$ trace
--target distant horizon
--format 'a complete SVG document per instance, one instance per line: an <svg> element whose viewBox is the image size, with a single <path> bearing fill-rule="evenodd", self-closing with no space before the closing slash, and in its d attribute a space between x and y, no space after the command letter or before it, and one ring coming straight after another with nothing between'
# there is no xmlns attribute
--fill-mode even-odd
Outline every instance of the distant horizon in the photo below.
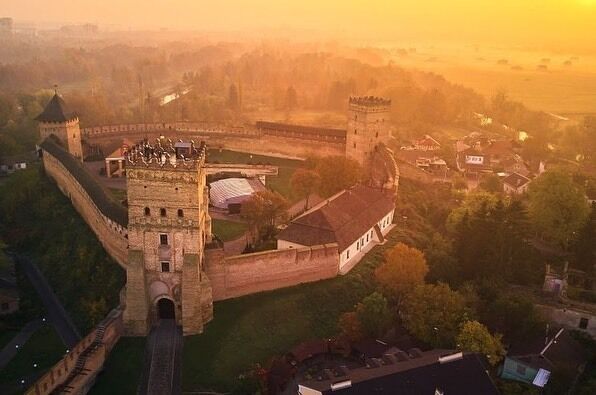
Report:
<svg viewBox="0 0 596 395"><path fill-rule="evenodd" d="M534 48L588 52L596 50L596 0L503 0L495 4L490 1L455 0L450 2L438 0L402 0L396 1L378 0L341 2L337 1L319 2L312 0L282 4L266 0L240 1L233 2L224 0L216 4L206 4L202 1L181 0L144 2L140 0L106 0L100 4L92 0L82 0L74 4L65 0L54 0L52 8L46 10L41 0L5 0L1 16L14 18L15 24L34 25L40 29L57 28L63 25L91 23L113 31L161 31L233 33L284 31L303 31L323 35L319 39L361 39L365 41L402 41L425 42L438 41ZM37 16L30 14L35 9L44 9L43 15Z"/></svg>

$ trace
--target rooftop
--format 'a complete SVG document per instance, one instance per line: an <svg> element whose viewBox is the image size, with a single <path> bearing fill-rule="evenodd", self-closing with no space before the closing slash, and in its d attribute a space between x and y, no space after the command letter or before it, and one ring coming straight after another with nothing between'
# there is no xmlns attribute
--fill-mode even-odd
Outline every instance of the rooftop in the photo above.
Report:
<svg viewBox="0 0 596 395"><path fill-rule="evenodd" d="M58 123L65 122L77 119L77 114L70 110L62 98L56 93L55 94L45 107L42 113L38 115L35 119L41 122L54 122Z"/></svg>
<svg viewBox="0 0 596 395"><path fill-rule="evenodd" d="M530 179L518 173L513 172L515 173L512 173L508 176L503 179L503 183L507 184L513 187L518 188L525 185L531 181Z"/></svg>
<svg viewBox="0 0 596 395"><path fill-rule="evenodd" d="M409 355L403 352L399 354L386 354L383 359L371 359L365 367L347 371L345 376L339 377L334 377L324 380L311 380L300 384L306 387L319 391L326 395L335 394L348 395L381 394L397 394L404 395L433 394L437 389L442 391L446 394L474 394L495 395L499 394L486 371L484 364L478 354L462 354L447 350L432 350Z"/></svg>
<svg viewBox="0 0 596 395"><path fill-rule="evenodd" d="M293 220L288 226L278 234L278 239L293 242L301 245L310 246L333 243L337 243L341 251L348 247L371 228L396 206L392 195L380 189L371 188L363 185L357 185L338 194Z"/></svg>
<svg viewBox="0 0 596 395"><path fill-rule="evenodd" d="M345 138L346 134L346 130L344 129L329 128L299 125L280 123L265 121L257 121L255 125L258 128L264 130L271 130L286 131L306 134L315 135L325 135Z"/></svg>

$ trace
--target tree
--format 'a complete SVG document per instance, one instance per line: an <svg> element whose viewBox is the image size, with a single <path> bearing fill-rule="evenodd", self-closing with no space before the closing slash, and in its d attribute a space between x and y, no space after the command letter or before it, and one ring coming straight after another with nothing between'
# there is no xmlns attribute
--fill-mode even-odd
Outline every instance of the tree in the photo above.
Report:
<svg viewBox="0 0 596 395"><path fill-rule="evenodd" d="M358 162L352 159L341 156L330 156L316 159L316 165L315 170L319 175L321 180L319 186L319 192L322 197L328 197L342 190L350 187L356 184L361 178L361 168Z"/></svg>
<svg viewBox="0 0 596 395"><path fill-rule="evenodd" d="M506 206L502 201L497 201L494 206L490 207L485 203L477 210L471 213L466 212L454 231L454 249L460 281L488 278L493 279L504 278L520 283L528 280L528 269L532 262L530 249L526 241L528 228L525 210L519 201L513 201Z"/></svg>
<svg viewBox="0 0 596 395"><path fill-rule="evenodd" d="M287 215L288 201L278 193L268 190L254 193L251 198L242 204L241 212L241 216L246 219L249 226L249 231L253 238L253 242L257 242L263 239L269 239L273 234L276 224L286 219Z"/></svg>
<svg viewBox="0 0 596 395"><path fill-rule="evenodd" d="M414 287L423 283L425 277L428 272L428 267L423 253L417 249L400 242L390 249L385 252L385 260L375 271L375 277L383 289L393 298L398 301L404 293Z"/></svg>
<svg viewBox="0 0 596 395"><path fill-rule="evenodd" d="M453 347L461 324L470 318L470 312L466 305L466 299L456 291L451 290L449 286L441 282L436 285L430 284L419 285L403 297L400 306L400 316L404 325L410 333L419 339L430 344L435 347Z"/></svg>
<svg viewBox="0 0 596 395"><path fill-rule="evenodd" d="M338 326L340 330L341 335L351 341L358 341L364 337L362 326L356 312L346 312L341 315L339 319Z"/></svg>
<svg viewBox="0 0 596 395"><path fill-rule="evenodd" d="M589 219L580 231L573 247L574 253L574 266L589 273L594 269L593 265L596 257L596 205L592 204L591 211Z"/></svg>
<svg viewBox="0 0 596 395"><path fill-rule="evenodd" d="M374 292L362 300L356 307L356 315L361 325L363 333L369 336L374 337L382 336L389 326L393 317L388 305L387 299L381 294L377 292Z"/></svg>
<svg viewBox="0 0 596 395"><path fill-rule="evenodd" d="M484 206L488 208L494 207L499 199L494 194L482 191L483 192L476 192L468 194L464 200L461 206L452 210L447 219L446 228L452 233L456 230L458 225L466 214L471 215L476 213Z"/></svg>
<svg viewBox="0 0 596 395"><path fill-rule="evenodd" d="M477 321L466 321L463 325L456 339L458 349L465 351L484 354L487 358L490 364L494 366L502 360L505 354L504 348L501 342L501 335L497 334L492 336L486 327Z"/></svg>
<svg viewBox="0 0 596 395"><path fill-rule="evenodd" d="M308 207L309 199L312 193L316 191L320 184L320 177L315 171L307 169L299 168L294 173L291 178L290 183L293 192L299 197L305 200L305 211Z"/></svg>
<svg viewBox="0 0 596 395"><path fill-rule="evenodd" d="M589 208L582 189L578 187L568 175L560 171L548 171L530 184L529 199L529 213L536 230L547 240L567 248L573 240L575 235L585 224L589 214Z"/></svg>
<svg viewBox="0 0 596 395"><path fill-rule="evenodd" d="M483 178L479 185L482 189L488 192L493 193L499 193L503 191L502 183L498 175L492 174Z"/></svg>

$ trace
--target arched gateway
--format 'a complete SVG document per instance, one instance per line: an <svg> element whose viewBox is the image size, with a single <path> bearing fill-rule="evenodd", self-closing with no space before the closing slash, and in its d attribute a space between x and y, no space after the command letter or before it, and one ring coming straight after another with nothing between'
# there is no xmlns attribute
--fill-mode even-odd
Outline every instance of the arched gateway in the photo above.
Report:
<svg viewBox="0 0 596 395"><path fill-rule="evenodd" d="M169 299L165 298L162 298L157 301L157 307L158 315L159 319L175 319L175 306L173 302Z"/></svg>

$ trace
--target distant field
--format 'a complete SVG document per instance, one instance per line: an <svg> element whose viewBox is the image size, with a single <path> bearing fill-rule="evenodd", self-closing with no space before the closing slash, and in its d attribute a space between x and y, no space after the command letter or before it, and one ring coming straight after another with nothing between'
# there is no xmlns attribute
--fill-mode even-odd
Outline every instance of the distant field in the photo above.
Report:
<svg viewBox="0 0 596 395"><path fill-rule="evenodd" d="M531 108L561 114L579 114L596 113L596 56L578 56L571 54L530 51L513 48L499 48L457 45L445 45L441 47L433 45L421 46L417 47L417 53L394 58L395 63L405 68L415 68L443 75L447 80L471 88L484 95L490 96L499 91L505 91L511 98L521 101Z"/></svg>

